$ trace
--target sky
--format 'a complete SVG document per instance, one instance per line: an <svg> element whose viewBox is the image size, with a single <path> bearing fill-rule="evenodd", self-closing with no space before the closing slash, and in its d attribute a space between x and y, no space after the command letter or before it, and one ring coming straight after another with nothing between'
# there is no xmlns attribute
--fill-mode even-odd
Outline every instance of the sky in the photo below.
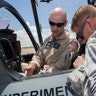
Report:
<svg viewBox="0 0 96 96"><path fill-rule="evenodd" d="M50 11L54 8L59 7L63 8L66 12L67 14L68 23L66 27L68 29L70 29L71 21L74 14L77 8L78 8L82 5L83 5L87 4L87 0L53 0L49 2L51 3L41 2L39 1L41 0L36 0L37 9L39 20L39 22L42 27L42 34L44 39L49 35L51 34L49 26L48 21ZM6 1L16 8L16 9L21 15L30 28L33 32L33 34L35 34L34 36L36 36L36 30L35 28L34 30L35 24L33 14L31 5L30 0L4 0ZM19 26L14 27L19 31L22 30ZM25 34L21 35L24 36L24 35ZM70 31L72 34L71 30ZM36 38L38 37L35 37L35 39Z"/></svg>
<svg viewBox="0 0 96 96"><path fill-rule="evenodd" d="M67 13L67 15L69 22L70 22L73 15L76 9L81 5L87 4L87 0L53 0L49 2L51 3L45 3L47 2L43 3L39 1L41 0L36 0L37 6L38 4L37 9L38 15L40 19L39 20L41 25L44 26L45 24L45 28L48 24L48 20L49 14L52 9L56 7L60 7L64 8ZM25 20L26 21L30 22L31 25L35 25L34 22L32 10L30 0L4 0L6 1L14 6L17 10L22 16Z"/></svg>

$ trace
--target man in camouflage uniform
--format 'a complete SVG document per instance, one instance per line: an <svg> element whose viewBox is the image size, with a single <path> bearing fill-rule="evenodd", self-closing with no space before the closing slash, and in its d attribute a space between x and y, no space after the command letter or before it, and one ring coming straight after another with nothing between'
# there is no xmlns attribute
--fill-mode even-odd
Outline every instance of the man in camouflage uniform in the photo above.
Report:
<svg viewBox="0 0 96 96"><path fill-rule="evenodd" d="M74 65L79 67L73 71L73 72L68 75L67 82L72 89L80 96L96 96L96 8L94 6L90 5L84 5L77 9L77 10L74 16L73 16L71 28L74 32L76 32L78 40L81 42L79 43L86 43L85 56L85 57L80 56L82 57L77 58L74 64L76 64Z"/></svg>
<svg viewBox="0 0 96 96"><path fill-rule="evenodd" d="M41 50L38 50L36 54L33 56L32 61L29 62L28 67L24 69L24 76L30 76L37 72L37 70L39 70L38 73L49 73L59 71L66 69L69 69L71 65L71 59L73 54L78 51L78 46L79 48L78 42L72 37L74 36L70 36L67 30L63 28L66 26L67 22L66 12L61 8L56 8L52 10L50 14L49 19L50 28L52 33L44 42L44 43L40 49Z"/></svg>

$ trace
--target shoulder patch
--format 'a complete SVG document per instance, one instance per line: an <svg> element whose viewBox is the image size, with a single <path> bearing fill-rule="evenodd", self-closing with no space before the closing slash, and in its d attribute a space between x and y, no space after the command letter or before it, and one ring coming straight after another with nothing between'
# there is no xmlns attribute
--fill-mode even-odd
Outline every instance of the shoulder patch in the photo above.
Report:
<svg viewBox="0 0 96 96"><path fill-rule="evenodd" d="M71 43L70 41L69 48L70 48L74 51L77 51L79 47L79 46L78 42L74 41L72 41Z"/></svg>

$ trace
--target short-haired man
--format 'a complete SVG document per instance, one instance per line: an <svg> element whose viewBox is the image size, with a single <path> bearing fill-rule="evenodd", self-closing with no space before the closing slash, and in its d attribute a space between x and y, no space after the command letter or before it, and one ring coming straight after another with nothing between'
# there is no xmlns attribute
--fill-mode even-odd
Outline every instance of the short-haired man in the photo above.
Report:
<svg viewBox="0 0 96 96"><path fill-rule="evenodd" d="M69 84L70 81L70 86L72 87L75 92L76 92L81 96L96 96L96 8L94 6L90 5L82 5L84 6L80 6L77 10L73 17L72 22L71 28L77 35L77 39L78 37L79 42L85 44L86 42L85 56L82 56L78 58L77 59L75 63L75 65L79 68L75 69L72 73L70 73L67 79Z"/></svg>

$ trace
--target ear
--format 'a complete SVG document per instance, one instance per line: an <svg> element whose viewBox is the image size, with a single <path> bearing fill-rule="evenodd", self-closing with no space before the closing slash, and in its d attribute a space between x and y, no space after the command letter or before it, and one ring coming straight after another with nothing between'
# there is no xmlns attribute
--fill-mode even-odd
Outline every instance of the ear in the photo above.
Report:
<svg viewBox="0 0 96 96"><path fill-rule="evenodd" d="M66 26L68 22L68 19L67 21L66 19L64 27L65 26Z"/></svg>
<svg viewBox="0 0 96 96"><path fill-rule="evenodd" d="M88 25L88 27L92 30L94 30L94 26L93 25L92 20L88 19L86 21Z"/></svg>

